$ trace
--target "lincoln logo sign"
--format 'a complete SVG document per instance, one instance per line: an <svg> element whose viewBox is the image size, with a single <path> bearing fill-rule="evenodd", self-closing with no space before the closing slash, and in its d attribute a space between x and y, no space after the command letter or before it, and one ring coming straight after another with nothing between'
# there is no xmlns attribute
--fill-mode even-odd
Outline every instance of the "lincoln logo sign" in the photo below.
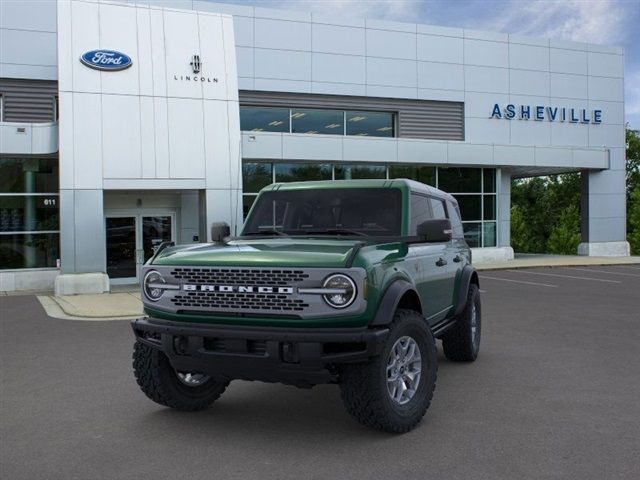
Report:
<svg viewBox="0 0 640 480"><path fill-rule="evenodd" d="M80 61L85 65L96 70L109 71L113 71L124 70L132 65L132 61L130 57L125 54L116 51L108 50L93 50L85 53L80 57Z"/></svg>
<svg viewBox="0 0 640 480"><path fill-rule="evenodd" d="M564 122L590 124L598 124L602 123L602 110L598 109L593 110L539 105L535 106L509 104L503 107L496 103L492 109L491 118L503 119L511 120L516 118L522 120L528 120L532 119L538 121Z"/></svg>
<svg viewBox="0 0 640 480"><path fill-rule="evenodd" d="M215 292L224 293L251 293L274 294L272 293L281 294L293 294L295 290L291 287L259 286L217 285L199 285L185 284L182 289L185 291Z"/></svg>

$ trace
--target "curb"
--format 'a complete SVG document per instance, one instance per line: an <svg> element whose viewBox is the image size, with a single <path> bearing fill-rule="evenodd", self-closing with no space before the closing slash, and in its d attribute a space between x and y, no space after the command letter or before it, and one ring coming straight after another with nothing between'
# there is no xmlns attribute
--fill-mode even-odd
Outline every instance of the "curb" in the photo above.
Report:
<svg viewBox="0 0 640 480"><path fill-rule="evenodd" d="M73 315L64 310L64 309L53 296L48 296L38 295L36 297L45 311L46 314L50 317L58 319L80 321L86 321L90 322L95 321L106 321L131 320L141 317L141 314L124 316L109 316L105 317L93 316L79 316Z"/></svg>

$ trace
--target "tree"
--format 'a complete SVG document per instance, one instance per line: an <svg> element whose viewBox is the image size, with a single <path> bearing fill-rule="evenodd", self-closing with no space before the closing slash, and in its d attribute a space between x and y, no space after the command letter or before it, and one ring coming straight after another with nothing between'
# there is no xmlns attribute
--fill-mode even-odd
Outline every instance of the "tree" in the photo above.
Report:
<svg viewBox="0 0 640 480"><path fill-rule="evenodd" d="M640 186L640 131L627 128L626 133L626 178L627 198L628 202L631 198L631 194Z"/></svg>
<svg viewBox="0 0 640 480"><path fill-rule="evenodd" d="M640 184L638 184L631 193L629 202L628 203L628 214L627 218L628 226L628 237L627 237L631 247L631 251L632 255L640 255Z"/></svg>
<svg viewBox="0 0 640 480"><path fill-rule="evenodd" d="M570 204L563 209L553 230L547 242L547 249L549 253L574 255L576 252L581 239L580 232L580 216L578 208L575 204Z"/></svg>

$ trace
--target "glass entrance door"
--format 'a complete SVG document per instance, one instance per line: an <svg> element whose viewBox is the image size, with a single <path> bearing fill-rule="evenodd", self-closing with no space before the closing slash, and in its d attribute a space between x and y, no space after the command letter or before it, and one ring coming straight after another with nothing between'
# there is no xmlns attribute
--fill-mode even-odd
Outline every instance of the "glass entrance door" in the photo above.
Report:
<svg viewBox="0 0 640 480"><path fill-rule="evenodd" d="M174 214L140 215L122 215L106 216L106 238L107 260L106 271L113 284L134 283L139 279L140 268L147 260L153 256L155 247L159 246L162 242L174 240Z"/></svg>
<svg viewBox="0 0 640 480"><path fill-rule="evenodd" d="M163 242L172 240L172 216L166 215L168 216L142 216L142 236L143 264L154 255L154 248L158 247Z"/></svg>
<svg viewBox="0 0 640 480"><path fill-rule="evenodd" d="M107 217L106 220L106 269L108 276L112 279L130 279L135 280L137 276L136 247L136 229L137 219L134 215L129 217Z"/></svg>

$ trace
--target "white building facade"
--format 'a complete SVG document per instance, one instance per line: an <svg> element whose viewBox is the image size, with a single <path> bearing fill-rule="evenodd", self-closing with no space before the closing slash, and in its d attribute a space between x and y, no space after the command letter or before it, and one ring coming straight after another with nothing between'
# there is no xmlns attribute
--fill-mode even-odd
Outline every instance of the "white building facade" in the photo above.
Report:
<svg viewBox="0 0 640 480"><path fill-rule="evenodd" d="M63 1L0 2L0 290L45 289L55 285L59 293L108 291L111 284L135 282L140 267L162 240L189 243L207 241L207 225L214 221L228 221L236 233L259 188L276 181L354 178L412 178L453 193L460 203L467 238L477 258L509 259L514 255L510 245L510 189L512 178L582 171L582 242L578 253L588 255L627 255L625 202L624 60L622 48L369 19L353 19L200 1L150 2Z"/></svg>

